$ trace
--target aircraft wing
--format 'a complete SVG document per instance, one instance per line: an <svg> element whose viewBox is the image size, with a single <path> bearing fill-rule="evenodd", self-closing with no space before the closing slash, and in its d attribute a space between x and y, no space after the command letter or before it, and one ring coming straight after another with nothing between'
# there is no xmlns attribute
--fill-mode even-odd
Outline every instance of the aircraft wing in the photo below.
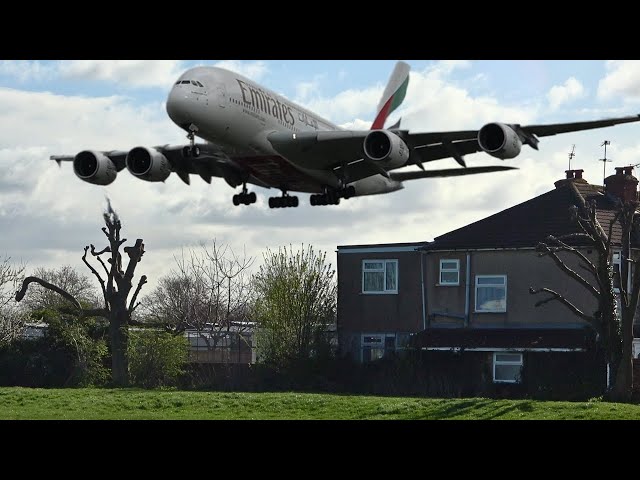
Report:
<svg viewBox="0 0 640 480"><path fill-rule="evenodd" d="M363 143L370 131L337 130L293 133L285 132L273 132L266 137L277 152L298 167L311 170L332 170L337 174L347 169L349 181L355 181L376 174L381 174L389 177L388 172L375 162L366 160L363 149ZM410 149L409 161L403 166L416 165L422 167L423 163L446 158L453 158L465 168L464 155L483 151L478 142L478 130L470 130L443 132L411 133L405 130L391 129L389 131L399 136ZM593 129L640 121L640 115L630 116L584 122L522 126L518 124L507 124L520 138L523 144L527 144L536 150L539 140L535 137L541 137L576 131Z"/></svg>
<svg viewBox="0 0 640 480"><path fill-rule="evenodd" d="M170 163L172 169L186 184L190 184L190 175L194 174L198 175L209 184L212 177L223 177L233 186L243 183L238 176L242 170L233 163L221 149L215 145L207 143L208 144L198 144L201 153L198 157L184 156L183 151L185 145L173 146L156 146L152 148L164 155ZM113 162L118 172L126 168L126 157L129 151L99 151ZM73 161L76 156L58 156L54 155L49 158L59 164L64 161Z"/></svg>

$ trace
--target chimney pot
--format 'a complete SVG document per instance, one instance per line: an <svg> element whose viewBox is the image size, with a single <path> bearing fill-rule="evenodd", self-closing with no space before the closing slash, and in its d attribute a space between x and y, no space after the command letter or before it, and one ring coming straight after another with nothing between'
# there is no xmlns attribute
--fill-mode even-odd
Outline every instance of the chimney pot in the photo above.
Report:
<svg viewBox="0 0 640 480"><path fill-rule="evenodd" d="M634 166L626 166L624 167L615 167L616 174L610 176L605 179L605 192L619 198L624 203L638 200L638 195L637 190L638 184L638 180L632 175Z"/></svg>

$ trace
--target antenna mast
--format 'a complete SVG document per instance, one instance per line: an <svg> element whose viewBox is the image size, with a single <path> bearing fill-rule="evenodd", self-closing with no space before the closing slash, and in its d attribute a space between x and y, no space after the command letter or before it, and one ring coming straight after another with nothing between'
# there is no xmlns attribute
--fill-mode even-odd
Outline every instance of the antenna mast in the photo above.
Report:
<svg viewBox="0 0 640 480"><path fill-rule="evenodd" d="M571 161L575 156L575 143L572 147L572 151L570 152L568 156L569 156L569 168L567 169L571 170Z"/></svg>
<svg viewBox="0 0 640 480"><path fill-rule="evenodd" d="M603 162L603 188L605 182L604 182L606 175L606 163L612 161L611 159L607 159L607 146L611 144L611 142L607 140L606 140L600 145L605 147L604 148L604 157L605 158L598 160Z"/></svg>

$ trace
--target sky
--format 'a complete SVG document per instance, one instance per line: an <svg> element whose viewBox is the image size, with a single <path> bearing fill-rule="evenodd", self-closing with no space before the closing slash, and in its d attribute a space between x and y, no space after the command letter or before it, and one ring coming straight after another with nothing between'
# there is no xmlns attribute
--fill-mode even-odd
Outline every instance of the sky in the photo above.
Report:
<svg viewBox="0 0 640 480"><path fill-rule="evenodd" d="M583 168L586 180L600 185L603 177L603 140L612 142L607 149L606 175L614 174L614 167L640 163L640 123L542 138L538 152L525 145L520 156L505 162L483 153L466 156L468 166L509 165L520 170L447 179L427 179L407 182L402 192L352 199L330 207L310 207L307 194L300 194L301 208L269 210L266 201L278 192L252 187L258 195L258 203L249 207L231 205L234 192L223 179L213 179L211 186L194 176L189 187L173 174L165 183L146 183L122 171L114 183L104 188L79 181L70 162L59 168L49 155L74 155L83 150L127 150L134 147L186 143L185 134L166 116L165 103L170 87L183 71L195 65L216 65L238 72L346 128L368 129L395 61L245 60L122 60L0 61L0 258L7 256L26 265L29 274L39 267L52 268L70 264L89 274L81 259L84 246L92 243L101 250L105 245L102 215L108 195L123 224L123 235L132 245L137 237L144 239L146 253L135 273L150 278L142 293L150 293L160 277L170 272L181 250L214 240L255 258L258 267L266 250L287 246L314 245L335 265L337 245L426 241L554 189L554 181L564 178L573 144L576 152L570 168ZM640 61L446 61L406 60L413 68L404 105L389 118L388 126L402 116L402 126L414 132L479 129L488 122L531 124L582 121L640 113ZM452 158L430 163L427 168L457 168Z"/></svg>

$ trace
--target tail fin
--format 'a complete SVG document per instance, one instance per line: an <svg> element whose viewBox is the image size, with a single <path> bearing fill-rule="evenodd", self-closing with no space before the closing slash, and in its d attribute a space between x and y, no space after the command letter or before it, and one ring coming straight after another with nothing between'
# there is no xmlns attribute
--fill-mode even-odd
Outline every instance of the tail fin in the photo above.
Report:
<svg viewBox="0 0 640 480"><path fill-rule="evenodd" d="M371 130L376 130L384 128L385 123L390 114L400 106L405 98L409 81L409 75L410 67L406 62L399 61L396 65L383 94L383 96L378 106L376 118L372 125Z"/></svg>

